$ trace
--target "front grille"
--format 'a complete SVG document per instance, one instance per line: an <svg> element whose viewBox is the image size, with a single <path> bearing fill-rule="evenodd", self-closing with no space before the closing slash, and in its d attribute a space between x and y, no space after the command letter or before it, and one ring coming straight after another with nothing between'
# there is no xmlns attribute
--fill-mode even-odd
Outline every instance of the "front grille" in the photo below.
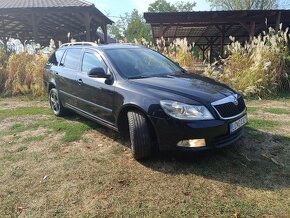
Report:
<svg viewBox="0 0 290 218"><path fill-rule="evenodd" d="M228 102L223 104L218 105L214 105L215 108L219 114L222 118L227 118L234 117L240 114L244 111L246 107L243 97L239 97L241 98L238 98L238 105L236 105L232 102Z"/></svg>

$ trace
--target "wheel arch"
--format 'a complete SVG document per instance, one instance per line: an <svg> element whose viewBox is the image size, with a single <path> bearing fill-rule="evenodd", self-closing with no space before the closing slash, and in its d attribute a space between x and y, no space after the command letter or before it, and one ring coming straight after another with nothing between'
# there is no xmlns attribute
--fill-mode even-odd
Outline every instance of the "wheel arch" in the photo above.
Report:
<svg viewBox="0 0 290 218"><path fill-rule="evenodd" d="M155 140L155 143L158 143L158 140L155 127L152 121L145 110L137 105L133 104L126 104L128 105L124 105L120 110L117 117L117 127L120 134L127 139L129 138L129 126L127 113L130 111L138 111L142 113L146 118L148 122L150 130L151 135L152 133L153 141Z"/></svg>

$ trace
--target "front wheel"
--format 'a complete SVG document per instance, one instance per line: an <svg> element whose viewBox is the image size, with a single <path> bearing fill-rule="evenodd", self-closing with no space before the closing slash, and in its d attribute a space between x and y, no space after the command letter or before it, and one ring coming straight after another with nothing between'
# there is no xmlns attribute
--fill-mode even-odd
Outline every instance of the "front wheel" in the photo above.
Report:
<svg viewBox="0 0 290 218"><path fill-rule="evenodd" d="M59 98L59 95L57 90L58 89L52 88L49 93L49 98L50 106L55 116L64 116L66 113L66 109L63 107Z"/></svg>
<svg viewBox="0 0 290 218"><path fill-rule="evenodd" d="M131 112L128 112L129 134L130 132L131 147L132 153L135 159L138 160L147 158L151 156L151 142L150 131L147 119L146 118L141 112L135 111L130 111Z"/></svg>

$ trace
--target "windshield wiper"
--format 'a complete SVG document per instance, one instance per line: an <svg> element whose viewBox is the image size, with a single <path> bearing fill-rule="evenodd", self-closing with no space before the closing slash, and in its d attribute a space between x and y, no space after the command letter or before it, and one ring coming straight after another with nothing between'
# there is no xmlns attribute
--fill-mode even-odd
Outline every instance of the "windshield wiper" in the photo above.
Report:
<svg viewBox="0 0 290 218"><path fill-rule="evenodd" d="M149 76L137 76L133 77L129 77L128 79L140 79L149 78Z"/></svg>

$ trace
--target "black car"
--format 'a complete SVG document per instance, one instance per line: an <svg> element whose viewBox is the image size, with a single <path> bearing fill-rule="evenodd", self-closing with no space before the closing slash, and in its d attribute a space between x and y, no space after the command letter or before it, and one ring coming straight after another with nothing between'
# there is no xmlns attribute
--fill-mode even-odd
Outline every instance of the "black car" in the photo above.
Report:
<svg viewBox="0 0 290 218"><path fill-rule="evenodd" d="M155 51L139 46L114 44L98 46L92 43L77 43L73 44L66 44L57 50L50 58L45 67L44 81L48 91L51 108L56 116L63 116L68 109L76 112L121 133L122 135L130 137L133 156L137 159L145 158L150 156L154 148L161 150L169 150L180 149L193 151L198 150L205 150L211 148L220 148L232 144L242 136L247 119L245 102L240 94L225 85L205 77L188 73L177 64Z"/></svg>

